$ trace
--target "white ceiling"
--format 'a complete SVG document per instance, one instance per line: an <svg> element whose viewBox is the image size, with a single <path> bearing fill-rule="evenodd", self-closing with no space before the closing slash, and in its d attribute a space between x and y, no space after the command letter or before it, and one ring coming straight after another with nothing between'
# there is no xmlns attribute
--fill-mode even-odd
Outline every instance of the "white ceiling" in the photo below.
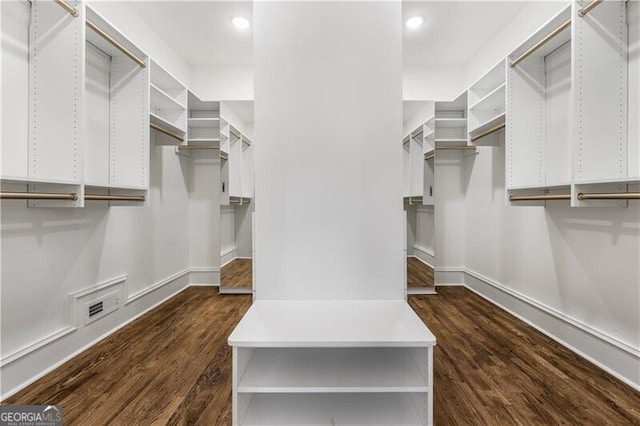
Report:
<svg viewBox="0 0 640 426"><path fill-rule="evenodd" d="M189 65L194 67L231 66L252 66L252 29L241 32L232 27L231 20L234 16L242 15L252 21L252 1L150 1L128 2L143 19L177 51L181 53ZM463 1L450 0L446 1L403 1L403 16L405 21L409 16L418 15L425 17L425 24L416 31L411 31L404 27L403 54L405 67L432 66L451 66L462 65L490 39L515 15L524 7L526 1Z"/></svg>
<svg viewBox="0 0 640 426"><path fill-rule="evenodd" d="M467 61L507 24L515 15L519 13L528 2L524 1L421 1L417 2L403 1L403 21L414 15L422 16L426 22L416 30L412 31L404 27L403 40L403 59L405 67L436 66L448 66L465 65Z"/></svg>
<svg viewBox="0 0 640 426"><path fill-rule="evenodd" d="M127 2L148 25L164 38L169 46L181 54L188 64L193 67L236 66L252 66L252 29L239 31L230 23L234 16L244 16L252 23L253 5L252 1L158 1L148 0Z"/></svg>

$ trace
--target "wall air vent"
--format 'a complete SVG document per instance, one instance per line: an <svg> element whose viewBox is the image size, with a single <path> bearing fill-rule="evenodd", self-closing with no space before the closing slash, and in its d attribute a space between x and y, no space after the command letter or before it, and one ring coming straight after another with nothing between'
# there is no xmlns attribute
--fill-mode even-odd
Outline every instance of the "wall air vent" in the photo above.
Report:
<svg viewBox="0 0 640 426"><path fill-rule="evenodd" d="M118 291L115 291L104 296L87 303L84 306L84 325L88 324L118 309L119 305Z"/></svg>

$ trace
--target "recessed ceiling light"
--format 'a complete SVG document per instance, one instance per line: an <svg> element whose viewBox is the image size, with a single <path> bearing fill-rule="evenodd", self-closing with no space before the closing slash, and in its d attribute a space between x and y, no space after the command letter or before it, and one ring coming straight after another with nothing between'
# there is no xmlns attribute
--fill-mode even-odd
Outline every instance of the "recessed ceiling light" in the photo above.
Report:
<svg viewBox="0 0 640 426"><path fill-rule="evenodd" d="M243 30L249 28L250 24L248 20L244 17L234 17L232 21L233 25L238 29Z"/></svg>
<svg viewBox="0 0 640 426"><path fill-rule="evenodd" d="M406 26L410 29L416 29L422 25L424 21L424 19L420 16L413 16L406 21Z"/></svg>

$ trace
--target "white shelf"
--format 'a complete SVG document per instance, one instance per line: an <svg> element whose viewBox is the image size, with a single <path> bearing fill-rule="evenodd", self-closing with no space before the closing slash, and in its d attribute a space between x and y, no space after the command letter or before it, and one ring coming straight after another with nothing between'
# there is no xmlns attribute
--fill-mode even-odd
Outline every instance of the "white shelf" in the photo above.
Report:
<svg viewBox="0 0 640 426"><path fill-rule="evenodd" d="M29 177L0 176L0 183L5 184L36 184L59 185L79 185L82 183L79 181L73 181L50 179L45 179Z"/></svg>
<svg viewBox="0 0 640 426"><path fill-rule="evenodd" d="M392 425L419 425L426 424L418 417L411 394L325 394L317 395L309 394L256 394L251 400L246 417L240 424L245 425L296 425ZM424 396L414 394L413 398L419 398Z"/></svg>
<svg viewBox="0 0 640 426"><path fill-rule="evenodd" d="M560 182L562 183L557 183L545 185L544 184L538 185L528 185L512 187L508 187L506 191L526 191L530 190L534 191L537 190L542 191L547 190L570 189L572 183L566 182Z"/></svg>
<svg viewBox="0 0 640 426"><path fill-rule="evenodd" d="M463 138L455 138L447 139L443 138L441 139L435 139L436 146L468 146L467 141L467 139Z"/></svg>
<svg viewBox="0 0 640 426"><path fill-rule="evenodd" d="M150 88L151 105L153 109L164 109L169 110L184 111L185 107L172 97L168 94L156 86L151 83Z"/></svg>
<svg viewBox="0 0 640 426"><path fill-rule="evenodd" d="M480 134L492 128L501 124L505 123L506 114L503 112L493 117L475 128L470 130L469 133L470 137ZM473 142L476 143L478 142Z"/></svg>
<svg viewBox="0 0 640 426"><path fill-rule="evenodd" d="M186 140L190 143L219 143L220 141L219 139L215 138L190 138Z"/></svg>
<svg viewBox="0 0 640 426"><path fill-rule="evenodd" d="M474 104L470 108L471 111L478 110L499 110L504 111L505 106L506 102L506 83L503 83L494 90L489 93Z"/></svg>
<svg viewBox="0 0 640 426"><path fill-rule="evenodd" d="M467 118L435 118L435 124L437 128L464 128L467 123Z"/></svg>
<svg viewBox="0 0 640 426"><path fill-rule="evenodd" d="M151 59L151 71L150 76L151 84L154 86L163 88L164 91L170 91L178 93L183 93L187 88L177 79L157 63Z"/></svg>
<svg viewBox="0 0 640 426"><path fill-rule="evenodd" d="M87 189L97 189L112 190L135 191L147 191L146 187L135 186L117 185L113 185L87 182L84 187Z"/></svg>
<svg viewBox="0 0 640 426"><path fill-rule="evenodd" d="M185 129L182 129L176 126L165 119L153 113L150 113L150 122L163 128L174 133L184 136L185 132Z"/></svg>
<svg viewBox="0 0 640 426"><path fill-rule="evenodd" d="M636 177L626 177L605 179L595 180L587 180L581 181L577 180L573 182L578 185L586 185L609 184L640 184L640 176Z"/></svg>
<svg viewBox="0 0 640 426"><path fill-rule="evenodd" d="M219 127L220 122L220 118L188 118L188 127L197 128L215 128Z"/></svg>
<svg viewBox="0 0 640 426"><path fill-rule="evenodd" d="M253 304L228 339L230 346L255 347L420 347L435 345L435 337L405 301L357 300L313 301L306 300L294 301L267 301L260 300ZM357 317L365 320L356 322Z"/></svg>
<svg viewBox="0 0 640 426"><path fill-rule="evenodd" d="M260 349L256 351L239 384L238 392L265 393L314 393L393 392L428 392L428 386L417 368L414 360L406 349L381 348L376 350L359 348L327 349Z"/></svg>

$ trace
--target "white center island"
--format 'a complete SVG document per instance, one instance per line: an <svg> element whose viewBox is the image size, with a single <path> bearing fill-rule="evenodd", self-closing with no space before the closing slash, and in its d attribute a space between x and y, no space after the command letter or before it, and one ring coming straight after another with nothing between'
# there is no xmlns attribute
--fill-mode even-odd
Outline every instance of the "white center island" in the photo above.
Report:
<svg viewBox="0 0 640 426"><path fill-rule="evenodd" d="M233 425L432 425L433 408L433 346L437 343L434 336L405 301L358 300L302 301L255 301L227 341L233 348Z"/></svg>

